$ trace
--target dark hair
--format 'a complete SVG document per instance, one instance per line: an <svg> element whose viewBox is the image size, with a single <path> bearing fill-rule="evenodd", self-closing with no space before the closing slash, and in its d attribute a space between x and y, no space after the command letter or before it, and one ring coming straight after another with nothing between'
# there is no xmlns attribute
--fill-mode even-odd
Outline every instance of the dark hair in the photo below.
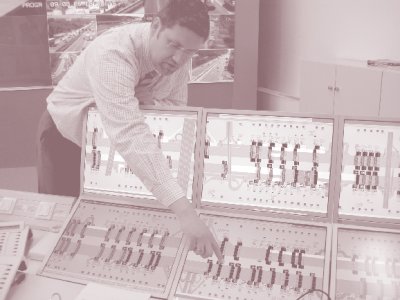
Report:
<svg viewBox="0 0 400 300"><path fill-rule="evenodd" d="M162 26L169 28L175 25L179 25L187 28L202 37L206 40L208 38L210 29L210 23L207 6L199 0L169 0L166 6L159 11L158 16L160 19Z"/></svg>

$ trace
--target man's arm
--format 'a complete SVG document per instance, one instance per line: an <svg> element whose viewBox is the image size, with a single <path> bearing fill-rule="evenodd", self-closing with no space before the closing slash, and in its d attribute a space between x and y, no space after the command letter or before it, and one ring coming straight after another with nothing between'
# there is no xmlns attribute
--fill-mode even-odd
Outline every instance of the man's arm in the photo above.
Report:
<svg viewBox="0 0 400 300"><path fill-rule="evenodd" d="M86 70L96 103L106 132L112 143L130 167L157 199L167 207L176 200L184 196L184 193L170 172L167 162L151 132L148 126L144 121L144 117L138 106L138 101L135 96L134 89L139 77L138 65L133 58L129 60L117 49L97 49L92 46L92 51L86 53Z"/></svg>
<svg viewBox="0 0 400 300"><path fill-rule="evenodd" d="M144 119L143 115L139 109L139 104L134 92L134 87L138 80L139 71L134 60L128 61L124 55L117 50L113 49L105 51L92 47L90 52L86 52L86 70L97 106L106 132L112 143L134 172L159 201L170 208L177 215L183 230L197 246L195 252L203 256L210 256L213 249L220 260L221 257L217 243L207 226L199 218L193 208L185 197L184 193L170 171L166 160Z"/></svg>

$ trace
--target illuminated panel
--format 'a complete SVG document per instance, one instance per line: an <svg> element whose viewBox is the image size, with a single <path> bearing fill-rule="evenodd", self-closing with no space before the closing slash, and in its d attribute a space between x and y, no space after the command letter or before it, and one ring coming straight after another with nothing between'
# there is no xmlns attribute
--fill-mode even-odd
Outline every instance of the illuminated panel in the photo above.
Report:
<svg viewBox="0 0 400 300"><path fill-rule="evenodd" d="M324 271L327 235L326 227L321 227L301 225L209 215L200 215L220 242L220 248L224 256L224 263L218 263L215 256L210 259L203 259L192 252L188 253L178 285L176 295L199 299L225 299L246 300L283 299L296 299L311 288L324 289L324 276L329 276L329 270ZM320 299L316 293L308 299Z"/></svg>
<svg viewBox="0 0 400 300"><path fill-rule="evenodd" d="M265 208L287 209L323 213L327 212L328 195L332 152L333 126L332 120L262 116L254 116L224 115L208 114L207 119L204 161L204 171L202 201L238 205L247 205Z"/></svg>
<svg viewBox="0 0 400 300"><path fill-rule="evenodd" d="M84 172L84 188L86 192L102 193L116 195L140 195L147 198L154 198L141 181L133 172L121 156L110 143L101 122L100 115L96 110L90 110L88 114L86 136L86 150ZM194 167L194 153L196 138L196 132L197 112L179 112L175 113L159 111L156 112L144 111L145 121L148 125L153 133L155 139L166 158L170 169L173 175L186 193L188 199L192 199L192 190Z"/></svg>
<svg viewBox="0 0 400 300"><path fill-rule="evenodd" d="M400 218L400 124L395 125L375 124L364 122L346 121L344 126L343 149L339 209L339 215L347 215L369 217L392 218Z"/></svg>
<svg viewBox="0 0 400 300"><path fill-rule="evenodd" d="M173 214L165 212L135 207L131 205L88 200L80 200L79 205L69 221L52 252L45 264L42 275L85 283L92 281L115 285L119 285L151 292L155 296L166 296L169 291L170 281L172 280L179 248L183 246L179 223Z"/></svg>
<svg viewBox="0 0 400 300"><path fill-rule="evenodd" d="M354 300L359 299L400 299L400 234L382 232L346 229L338 229L337 257L333 258L336 262L336 299Z"/></svg>

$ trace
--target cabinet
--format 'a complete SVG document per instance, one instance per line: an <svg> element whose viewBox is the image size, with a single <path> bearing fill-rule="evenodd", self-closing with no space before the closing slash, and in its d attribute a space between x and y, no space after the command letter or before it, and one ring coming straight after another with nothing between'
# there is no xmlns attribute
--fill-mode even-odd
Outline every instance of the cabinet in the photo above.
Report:
<svg viewBox="0 0 400 300"><path fill-rule="evenodd" d="M300 96L300 110L306 112L315 112L320 113L333 114L334 108L335 66L329 64L313 62L302 62L301 73L300 81L301 79Z"/></svg>
<svg viewBox="0 0 400 300"><path fill-rule="evenodd" d="M302 62L301 75L300 102L300 110L303 112L310 112L345 115L372 116L378 116L379 114L381 91L381 87L383 72L382 68L369 67L364 64L355 62L329 63L307 61Z"/></svg>

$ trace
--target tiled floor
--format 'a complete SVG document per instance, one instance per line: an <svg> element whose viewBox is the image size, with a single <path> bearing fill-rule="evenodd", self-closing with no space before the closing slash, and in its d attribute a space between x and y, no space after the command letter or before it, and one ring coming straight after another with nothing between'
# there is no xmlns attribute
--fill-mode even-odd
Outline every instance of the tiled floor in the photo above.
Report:
<svg viewBox="0 0 400 300"><path fill-rule="evenodd" d="M37 181L36 166L31 167L15 168L0 168L0 189L5 189L23 191L33 192L37 192Z"/></svg>

